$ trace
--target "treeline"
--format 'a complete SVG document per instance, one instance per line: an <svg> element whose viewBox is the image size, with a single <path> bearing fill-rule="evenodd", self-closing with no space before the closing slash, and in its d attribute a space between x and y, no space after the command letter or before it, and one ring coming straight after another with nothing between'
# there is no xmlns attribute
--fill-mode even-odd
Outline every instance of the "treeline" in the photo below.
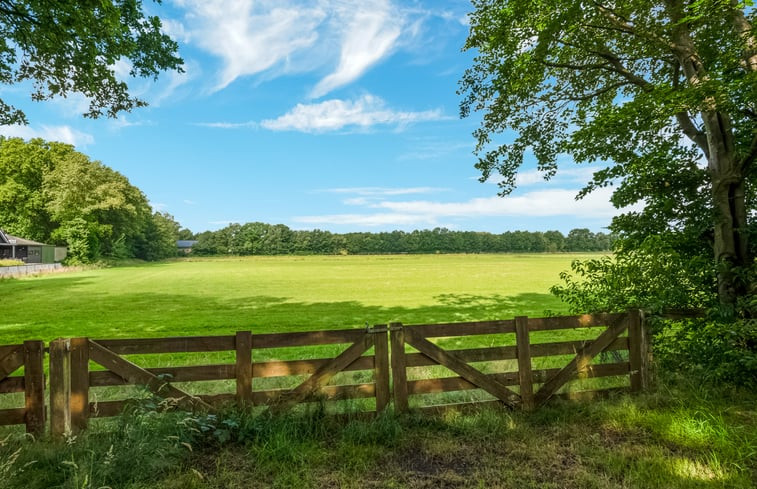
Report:
<svg viewBox="0 0 757 489"><path fill-rule="evenodd" d="M297 254L372 254L395 253L469 253L599 251L609 250L613 240L612 235L591 232L587 229L574 229L566 236L558 231L537 232L519 231L510 231L500 234L484 232L454 231L444 228L406 232L400 231L373 233L361 232L340 234L319 230L293 230L282 224L271 225L259 222L242 224L232 224L217 231L207 231L193 236L182 230L182 239L195 238L198 242L192 247L192 253L200 255L274 255Z"/></svg>
<svg viewBox="0 0 757 489"><path fill-rule="evenodd" d="M20 138L0 138L0 228L13 235L50 244L68 246L68 261L72 263L89 263L105 258L135 258L154 260L176 255L176 242L180 225L168 214L153 212L145 195L121 174L75 150L71 145L34 139L26 142Z"/></svg>

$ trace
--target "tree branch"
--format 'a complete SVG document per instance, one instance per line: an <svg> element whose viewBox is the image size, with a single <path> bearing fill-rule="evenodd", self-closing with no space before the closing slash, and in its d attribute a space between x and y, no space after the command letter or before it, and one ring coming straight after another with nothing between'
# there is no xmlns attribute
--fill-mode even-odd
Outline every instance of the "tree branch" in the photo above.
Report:
<svg viewBox="0 0 757 489"><path fill-rule="evenodd" d="M744 58L744 65L747 70L751 72L757 72L757 41L752 34L752 27L750 23L746 18L743 11L738 6L738 0L731 0L731 6L733 10L733 16L732 20L734 28L739 36L745 43L745 49L743 54Z"/></svg>
<svg viewBox="0 0 757 489"><path fill-rule="evenodd" d="M569 100L574 101L582 101L589 100L611 91L630 84L630 82L626 81L621 81L606 86L593 92L581 95L582 96L569 96Z"/></svg>
<svg viewBox="0 0 757 489"><path fill-rule="evenodd" d="M676 118L684 134L699 147L704 153L709 160L709 148L706 135L704 132L698 129L691 119L687 111L681 111L676 114Z"/></svg>

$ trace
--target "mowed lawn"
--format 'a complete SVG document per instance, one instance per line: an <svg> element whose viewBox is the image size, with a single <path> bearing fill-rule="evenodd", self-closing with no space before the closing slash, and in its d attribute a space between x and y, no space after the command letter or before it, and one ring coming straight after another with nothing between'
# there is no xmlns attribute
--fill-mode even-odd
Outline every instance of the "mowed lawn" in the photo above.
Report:
<svg viewBox="0 0 757 489"><path fill-rule="evenodd" d="M569 268L571 261L597 255L563 254L495 255L432 255L257 257L194 259L66 273L33 278L0 280L0 344L32 339L49 340L58 337L136 337L225 334L248 329L256 333L356 327L399 320L405 324L511 318L517 315L543 316L546 311L566 312L565 306L548 292L549 287L559 281L559 273Z"/></svg>

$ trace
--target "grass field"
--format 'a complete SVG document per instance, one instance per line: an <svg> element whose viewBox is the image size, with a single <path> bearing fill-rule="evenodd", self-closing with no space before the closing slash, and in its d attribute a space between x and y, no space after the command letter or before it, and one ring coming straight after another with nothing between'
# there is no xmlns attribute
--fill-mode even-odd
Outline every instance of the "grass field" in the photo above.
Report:
<svg viewBox="0 0 757 489"><path fill-rule="evenodd" d="M568 254L540 255L426 255L263 257L191 260L92 270L30 278L0 281L0 337L3 343L32 339L50 340L56 337L126 337L225 334L250 328L254 333L342 328L397 321L407 324L509 318L519 315L542 316L545 311L565 312L564 307L547 289L557 282L559 272L568 268L572 260L590 256Z"/></svg>
<svg viewBox="0 0 757 489"><path fill-rule="evenodd" d="M95 422L87 433L61 442L29 442L16 427L0 433L0 486L12 489L92 489L105 487L133 489L352 488L587 488L606 489L647 488L757 488L757 394L724 387L712 388L687 378L660 377L653 390L638 396L623 395L595 403L552 403L534 413L491 411L434 418L388 415L372 421L337 422L316 412L308 416L252 417L230 412L217 417L179 412L160 414L150 409L128 416ZM564 313L567 309L547 291L571 260L589 255L414 255L402 256L290 257L186 260L0 281L0 345L35 338L86 336L97 338L222 334L249 329L254 333L355 327L391 321L411 323L462 321ZM187 357L159 355L152 366L190 361ZM231 361L230 356L202 354L202 362ZM567 338L531 338L537 342ZM115 393L102 388L104 398Z"/></svg>

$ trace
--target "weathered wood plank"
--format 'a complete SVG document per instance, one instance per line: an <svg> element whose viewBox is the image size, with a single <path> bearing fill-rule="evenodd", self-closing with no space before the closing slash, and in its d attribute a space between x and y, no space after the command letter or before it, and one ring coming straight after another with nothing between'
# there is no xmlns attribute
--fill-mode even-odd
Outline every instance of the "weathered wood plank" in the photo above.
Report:
<svg viewBox="0 0 757 489"><path fill-rule="evenodd" d="M0 410L0 426L14 425L25 424L25 420L26 408L13 408L11 409L4 409Z"/></svg>
<svg viewBox="0 0 757 489"><path fill-rule="evenodd" d="M593 340L579 340L573 341L531 344L531 357L539 357L574 354L591 344ZM628 350L628 338L624 337L614 339L603 351L611 351Z"/></svg>
<svg viewBox="0 0 757 489"><path fill-rule="evenodd" d="M23 365L24 359L24 349L23 345L16 345L7 350L4 355L0 359L0 379L4 379Z"/></svg>
<svg viewBox="0 0 757 489"><path fill-rule="evenodd" d="M236 366L233 364L214 364L212 365L206 365L175 367L145 368L145 370L157 376L162 377L171 382L183 382L202 381L225 380L235 379L236 375ZM95 371L89 372L90 387L98 387L124 385L128 385L128 381L112 371L104 370L106 371Z"/></svg>
<svg viewBox="0 0 757 489"><path fill-rule="evenodd" d="M637 309L629 312L629 331L628 335L629 345L629 360L631 364L630 380L632 392L639 392L648 388L649 380L649 340L643 311Z"/></svg>
<svg viewBox="0 0 757 489"><path fill-rule="evenodd" d="M542 385L535 397L535 403L541 404L551 397L559 388L585 368L595 356L607 348L627 327L627 315L615 315L617 319L595 340L579 351L575 357L558 373Z"/></svg>
<svg viewBox="0 0 757 489"><path fill-rule="evenodd" d="M320 358L322 359L282 361L274 361L253 363L253 378L259 378L280 377L294 375L311 374L332 360L329 358ZM351 364L344 368L343 371L347 371L370 370L375 368L373 355L359 357Z"/></svg>
<svg viewBox="0 0 757 489"><path fill-rule="evenodd" d="M118 355L138 354L173 353L224 351L233 351L235 347L235 336L194 336L189 337L144 338L130 339L111 339L93 340L99 345Z"/></svg>
<svg viewBox="0 0 757 489"><path fill-rule="evenodd" d="M493 347L447 350L447 351L466 362L484 362L504 360L515 360L517 357L517 351L515 346L506 346L504 347ZM406 353L406 360L407 367L418 367L425 366L436 365L438 363L421 353Z"/></svg>
<svg viewBox="0 0 757 489"><path fill-rule="evenodd" d="M399 413L408 411L408 388L406 368L406 360L408 356L405 351L405 345L404 328L401 323L390 323L389 327L390 331L391 361L392 379L393 384L394 404L395 411Z"/></svg>
<svg viewBox="0 0 757 489"><path fill-rule="evenodd" d="M626 316L623 312L613 314L592 314L569 316L561 316L542 318L529 318L529 327L530 331L540 331L581 328L610 325L615 323L620 319Z"/></svg>
<svg viewBox="0 0 757 489"><path fill-rule="evenodd" d="M289 393L285 397L276 407L283 408L301 402L327 383L330 379L348 365L353 362L373 345L373 336L362 330L362 337L354 343L330 362L320 368L312 375Z"/></svg>
<svg viewBox="0 0 757 489"><path fill-rule="evenodd" d="M44 432L46 419L44 363L44 342L37 340L25 341L23 351L24 363L25 404L26 412L25 419L27 433L31 433L38 436Z"/></svg>
<svg viewBox="0 0 757 489"><path fill-rule="evenodd" d="M464 336L491 334L514 333L515 329L514 320L496 320L494 321L482 321L470 322L448 323L428 324L406 325L405 328L411 328L422 337L441 337Z"/></svg>
<svg viewBox="0 0 757 489"><path fill-rule="evenodd" d="M629 353L631 392L638 392L643 389L642 374L642 328L640 310L629 310L628 329Z"/></svg>
<svg viewBox="0 0 757 489"><path fill-rule="evenodd" d="M443 350L426 339L420 336L411 328L406 328L405 333L407 342L418 350L456 373L467 380L477 385L499 399L504 403L512 407L517 406L520 402L520 396L511 390L472 367L455 356Z"/></svg>
<svg viewBox="0 0 757 489"><path fill-rule="evenodd" d="M4 380L0 381L0 394L15 393L24 392L25 388L23 376L12 376L10 377L6 377Z"/></svg>
<svg viewBox="0 0 757 489"><path fill-rule="evenodd" d="M77 433L87 428L90 411L89 406L89 340L86 338L72 338L70 342L71 350L70 356L71 376L70 410L71 412L71 429L73 433Z"/></svg>
<svg viewBox="0 0 757 489"><path fill-rule="evenodd" d="M21 344L13 344L11 345L0 345L0 358L1 358L14 351L15 350L20 349L24 346Z"/></svg>
<svg viewBox="0 0 757 489"><path fill-rule="evenodd" d="M480 387L460 377L443 377L439 378L414 380L408 382L408 390L410 394L424 394L448 392L476 389ZM584 370L577 374L577 378L582 379L629 375L629 364L625 362L618 363L587 365ZM504 373L485 374L505 386L514 386L519 384L519 377L518 372L508 372ZM560 367L551 369L544 369L532 370L533 383L538 384L544 382L561 371Z"/></svg>
<svg viewBox="0 0 757 489"><path fill-rule="evenodd" d="M363 383L350 385L322 386L317 394L298 402L336 401L340 400L370 398L376 396L376 385L373 383ZM272 389L270 390L253 391L253 401L257 405L269 404L286 400L292 395L290 390L284 389Z"/></svg>
<svg viewBox="0 0 757 489"><path fill-rule="evenodd" d="M236 351L236 364L235 368L236 378L236 389L237 401L240 406L250 405L252 402L252 376L253 374L251 353L253 344L252 335L248 330L243 332L237 332L235 341Z"/></svg>
<svg viewBox="0 0 757 489"><path fill-rule="evenodd" d="M389 340L387 328L384 326L382 331L378 332L373 332L374 338L374 351L375 365L374 372L376 405L376 411L380 412L386 409L389 404L391 395L390 386Z"/></svg>
<svg viewBox="0 0 757 489"><path fill-rule="evenodd" d="M119 356L94 341L89 340L89 353L92 360L116 373L130 383L144 385L155 393L168 398L175 398L181 406L191 409L200 409L211 410L211 406L199 399L177 388L164 380Z"/></svg>
<svg viewBox="0 0 757 489"><path fill-rule="evenodd" d="M447 350L465 362L484 362L504 360L517 360L517 346L504 346L500 347L472 348L468 349ZM561 355L574 355L594 340L571 341L548 343L531 343L530 348L532 358ZM414 367L436 365L435 361L420 353L408 353L406 357L407 367ZM617 339L603 351L628 350L628 338L622 337Z"/></svg>
<svg viewBox="0 0 757 489"><path fill-rule="evenodd" d="M534 410L533 383L529 332L528 321L528 317L523 316L515 317L516 333L516 344L518 360L519 386L522 405L523 409L529 411Z"/></svg>
<svg viewBox="0 0 757 489"><path fill-rule="evenodd" d="M50 427L51 435L56 438L62 437L71 430L70 393L71 388L70 367L70 339L56 339L49 344L49 353Z"/></svg>
<svg viewBox="0 0 757 489"><path fill-rule="evenodd" d="M254 349L308 346L358 342L366 331L363 329L350 329L348 330L329 330L306 332L272 333L266 334L255 334Z"/></svg>

